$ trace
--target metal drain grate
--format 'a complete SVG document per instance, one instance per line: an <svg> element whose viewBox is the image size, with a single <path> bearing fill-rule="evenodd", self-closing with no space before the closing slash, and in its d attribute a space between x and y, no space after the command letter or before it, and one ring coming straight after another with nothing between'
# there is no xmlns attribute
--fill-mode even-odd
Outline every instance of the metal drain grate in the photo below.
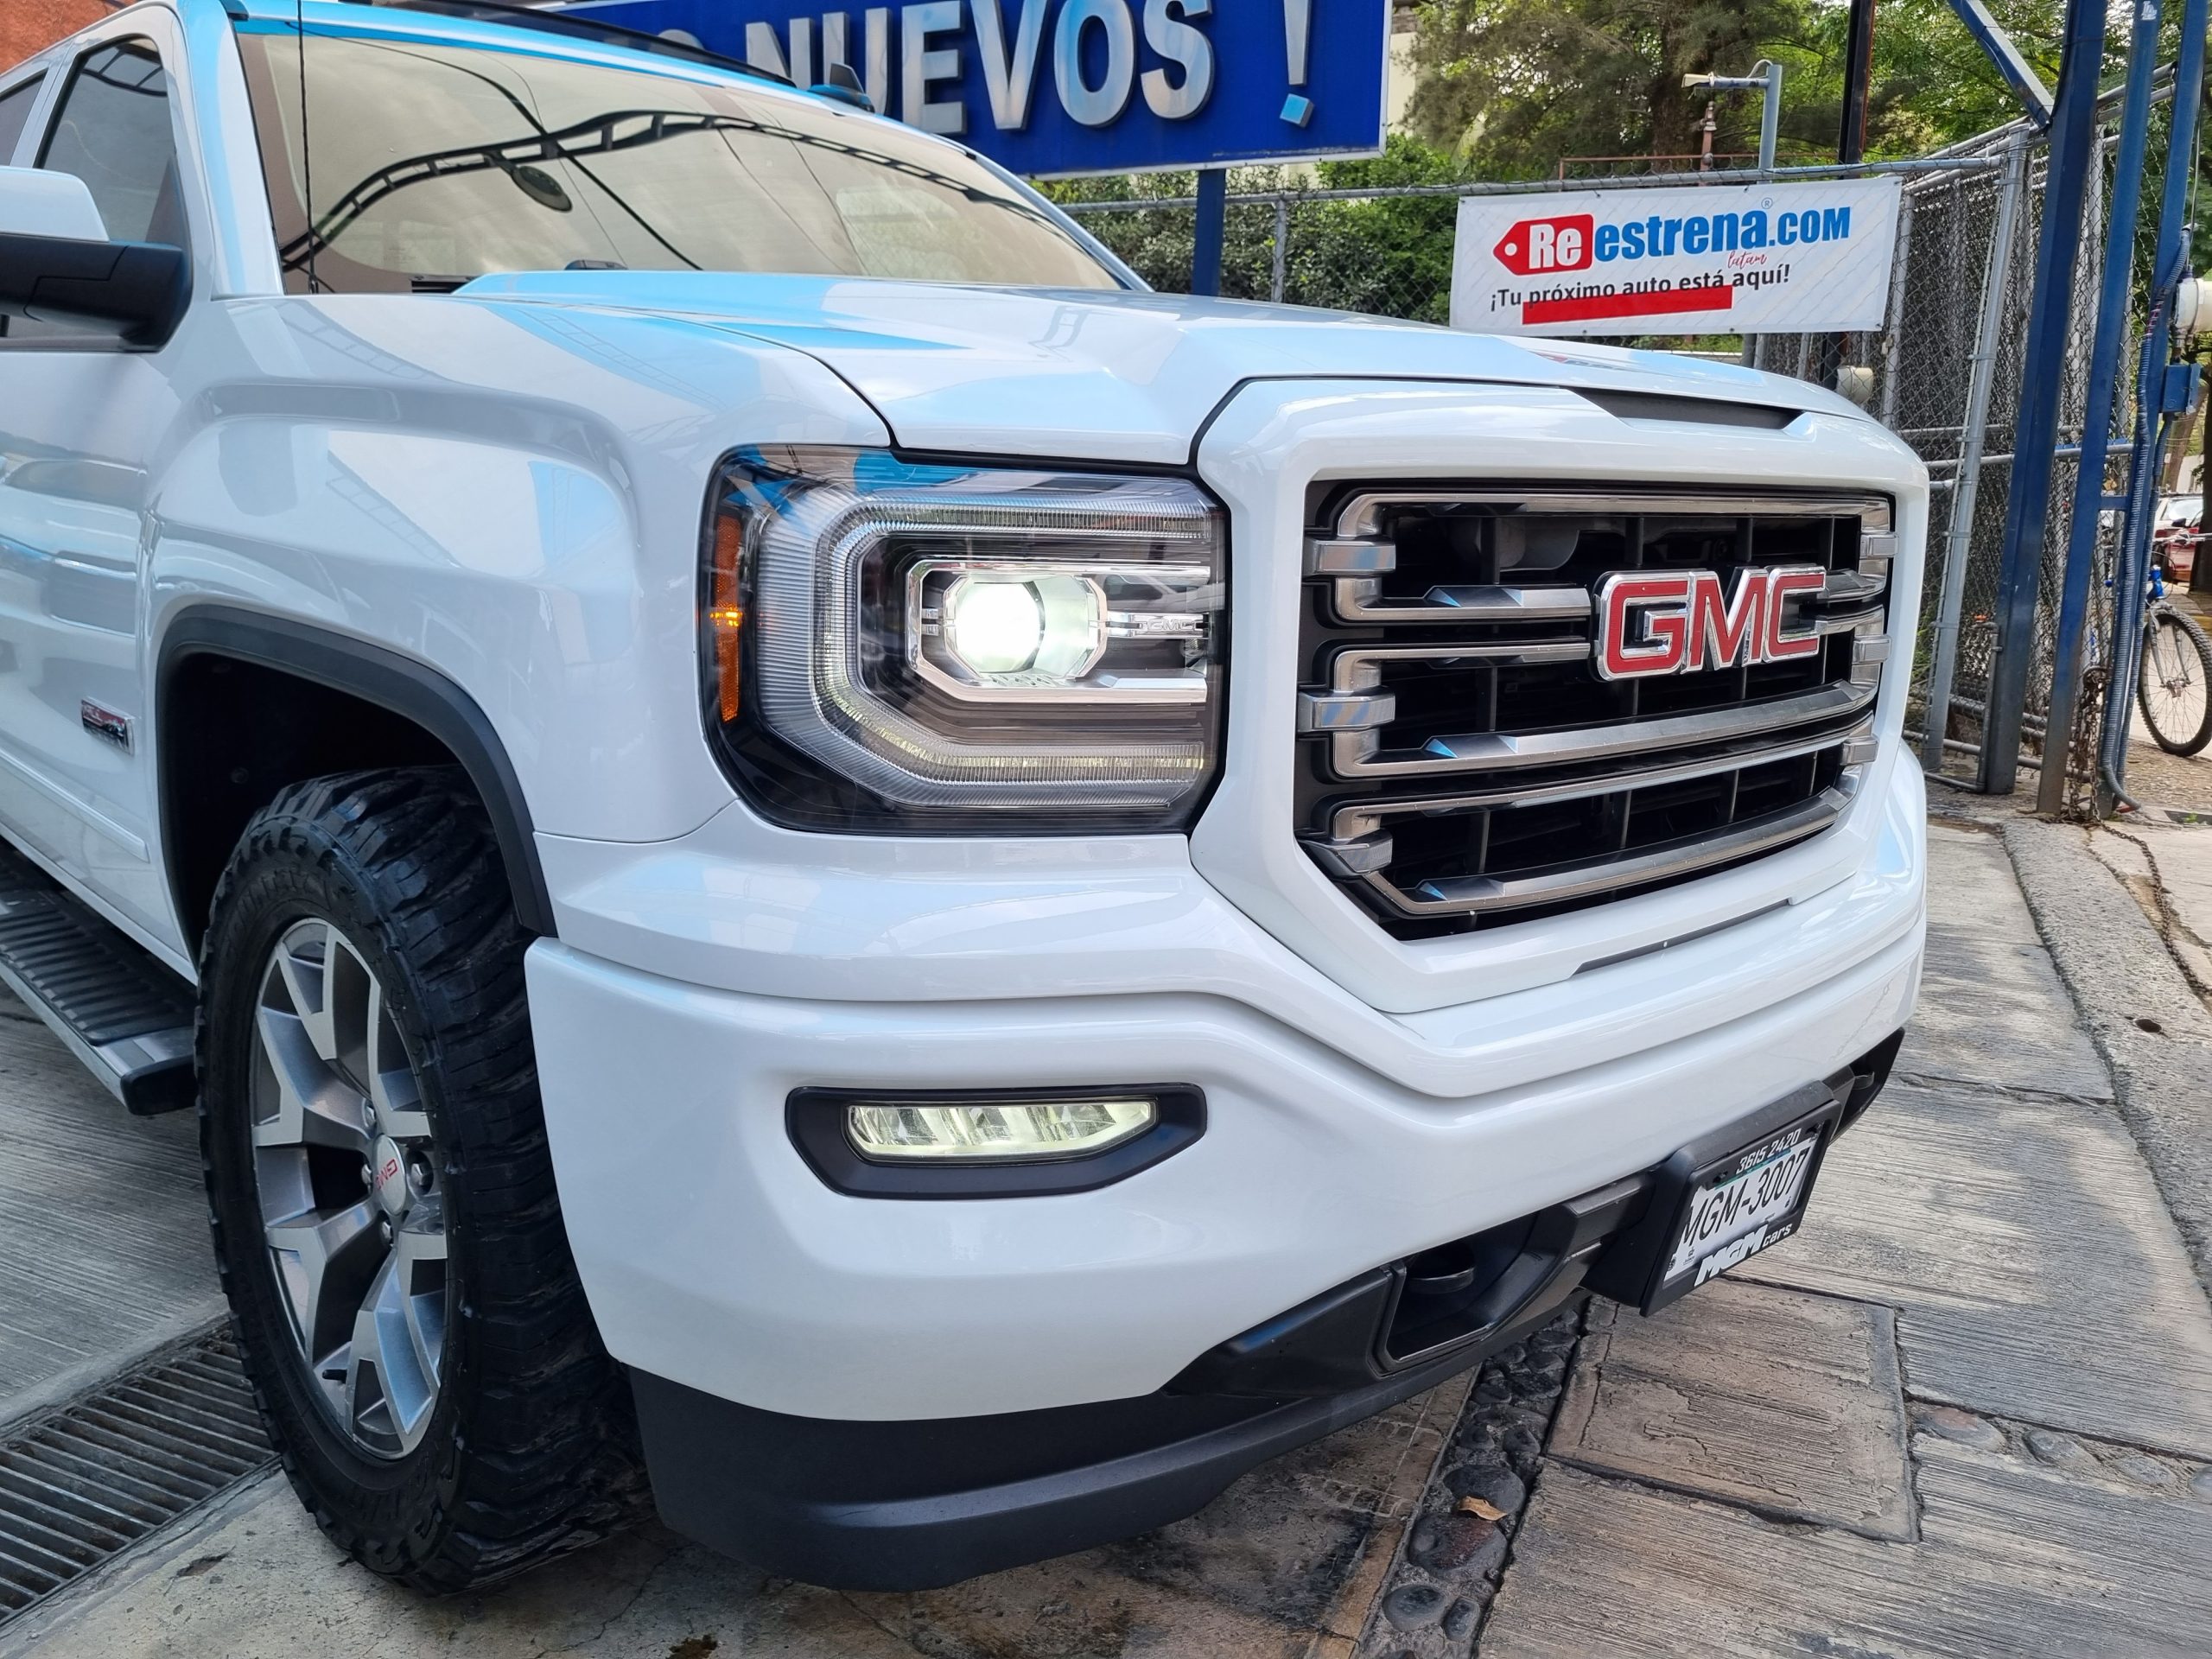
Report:
<svg viewBox="0 0 2212 1659"><path fill-rule="evenodd" d="M173 1351L0 1441L0 1624L125 1548L274 1460L227 1328Z"/></svg>

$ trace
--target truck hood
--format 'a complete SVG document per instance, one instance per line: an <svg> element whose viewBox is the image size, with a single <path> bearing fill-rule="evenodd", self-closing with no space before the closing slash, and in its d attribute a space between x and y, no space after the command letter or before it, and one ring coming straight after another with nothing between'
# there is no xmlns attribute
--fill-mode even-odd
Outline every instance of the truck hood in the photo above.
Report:
<svg viewBox="0 0 2212 1659"><path fill-rule="evenodd" d="M1006 289L833 277L682 272L581 271L512 274L479 278L457 291L466 299L679 317L806 353L843 378L875 408L902 447L1174 465L1188 461L1206 421L1241 385L1263 379L1404 378L1531 385L1865 416L1846 400L1805 383L1696 359L1541 339L1510 339L1341 313L1131 291Z"/></svg>

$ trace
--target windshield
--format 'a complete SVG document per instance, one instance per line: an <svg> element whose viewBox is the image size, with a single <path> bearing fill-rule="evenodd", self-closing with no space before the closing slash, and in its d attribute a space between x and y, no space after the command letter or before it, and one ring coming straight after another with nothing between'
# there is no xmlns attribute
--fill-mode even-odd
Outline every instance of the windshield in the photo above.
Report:
<svg viewBox="0 0 2212 1659"><path fill-rule="evenodd" d="M552 56L401 39L289 33L240 34L289 290L435 291L495 271L620 268L856 276L967 283L1115 288L1116 276L1026 193L957 149L822 100Z"/></svg>

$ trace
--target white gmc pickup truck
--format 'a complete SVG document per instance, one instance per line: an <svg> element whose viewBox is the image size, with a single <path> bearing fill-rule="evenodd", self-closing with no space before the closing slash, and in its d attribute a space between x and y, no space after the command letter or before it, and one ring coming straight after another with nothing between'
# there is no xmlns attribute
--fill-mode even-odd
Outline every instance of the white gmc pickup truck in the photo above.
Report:
<svg viewBox="0 0 2212 1659"><path fill-rule="evenodd" d="M846 82L802 90L670 41L453 1L143 0L0 79L0 973L134 1111L197 1105L218 1259L270 1431L316 1521L371 1568L433 1591L477 1585L602 1535L652 1500L671 1526L783 1574L842 1586L922 1586L1117 1537L1188 1514L1255 1463L1432 1386L1591 1293L1651 1311L1798 1227L1827 1148L1882 1086L1915 1000L1923 941L1923 784L1899 743L1926 514L1923 469L1875 422L1807 385L1688 360L1156 294L1039 197L969 149L874 117Z"/></svg>

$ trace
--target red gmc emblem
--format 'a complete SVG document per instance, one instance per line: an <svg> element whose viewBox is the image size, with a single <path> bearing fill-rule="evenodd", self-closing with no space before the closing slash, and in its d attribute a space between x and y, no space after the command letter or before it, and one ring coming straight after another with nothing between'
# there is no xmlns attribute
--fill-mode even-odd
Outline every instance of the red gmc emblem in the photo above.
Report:
<svg viewBox="0 0 2212 1659"><path fill-rule="evenodd" d="M1827 578L1819 566L1785 566L1739 571L1731 594L1713 570L1615 572L1602 577L1596 589L1598 636L1594 659L1601 678L1611 681L1709 671L1808 657L1820 652L1821 640L1815 618L1790 615L1790 601L1820 594Z"/></svg>
<svg viewBox="0 0 2212 1659"><path fill-rule="evenodd" d="M1592 214L1582 213L1522 220L1511 226L1494 246L1494 253L1500 264L1515 275L1525 277L1588 268L1593 258L1594 220Z"/></svg>

